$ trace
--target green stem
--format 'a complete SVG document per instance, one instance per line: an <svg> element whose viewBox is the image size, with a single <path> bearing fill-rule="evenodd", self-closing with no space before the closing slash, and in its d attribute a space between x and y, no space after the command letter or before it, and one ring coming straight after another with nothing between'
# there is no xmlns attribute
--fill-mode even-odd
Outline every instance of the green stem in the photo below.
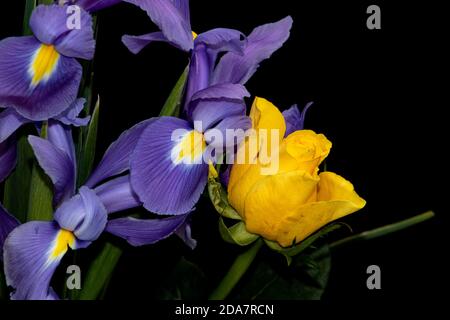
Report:
<svg viewBox="0 0 450 320"><path fill-rule="evenodd" d="M217 288L212 293L209 298L211 300L224 300L230 293L236 285L246 272L254 260L257 254L263 243L262 239L260 239L254 243L250 249L243 253L238 256L235 260L233 264Z"/></svg>
<svg viewBox="0 0 450 320"><path fill-rule="evenodd" d="M432 211L429 211L405 220L391 224L371 230L360 233L337 241L330 244L330 250L355 241L368 240L376 238L390 234L407 228L423 222L430 219L434 217L435 213Z"/></svg>

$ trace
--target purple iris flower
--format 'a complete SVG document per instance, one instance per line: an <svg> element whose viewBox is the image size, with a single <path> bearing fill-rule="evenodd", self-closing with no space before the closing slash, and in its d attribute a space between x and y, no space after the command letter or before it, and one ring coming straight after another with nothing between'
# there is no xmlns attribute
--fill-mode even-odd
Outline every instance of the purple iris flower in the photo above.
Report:
<svg viewBox="0 0 450 320"><path fill-rule="evenodd" d="M124 0L145 10L153 22L158 25L161 31L140 36L123 36L123 42L135 55L151 42L158 41L168 42L178 48L191 53L191 58L185 102L184 114L187 120L168 117L161 118L148 126L139 140L131 160L131 181L133 188L146 208L154 213L179 215L190 211L198 200L207 182L208 162L197 164L181 163L174 162L171 155L182 147L187 141L199 139L202 151L212 147L220 150L220 146L208 139L208 132L213 129L225 133L227 129L241 129L245 131L251 127L251 121L246 115L246 108L243 98L250 96L243 86L254 73L261 62L282 46L289 36L292 20L288 17L276 23L264 25L255 29L248 38L236 30L220 28L211 30L198 35L191 30L189 0ZM186 130L186 134L175 141L171 140L171 133L180 128ZM183 156L196 158L203 154L194 152L188 155L184 151ZM224 142L229 148L230 144L225 138Z"/></svg>
<svg viewBox="0 0 450 320"><path fill-rule="evenodd" d="M187 226L188 214L180 216L157 219L107 218L112 213L140 206L141 203L132 190L128 172L130 155L144 129L156 119L151 119L141 123L126 131L109 147L101 161L86 183L76 194L75 187L76 166L75 161L75 151L70 127L53 120L49 120L48 133L48 141L32 135L28 139L40 165L52 180L55 191L55 212L53 221L32 221L21 225L0 206L0 245L3 249L3 260L7 284L13 288L12 299L56 299L58 295L50 288L50 282L55 271L61 260L70 247L73 250L87 247L105 231L127 240L133 246L151 244L175 234L179 235L191 246L195 246L195 241L190 236L190 230Z"/></svg>
<svg viewBox="0 0 450 320"><path fill-rule="evenodd" d="M59 115L69 108L76 99L82 74L82 68L76 58L91 60L94 54L95 44L93 36L92 19L89 13L80 8L80 25L69 26L67 8L63 6L53 5L39 5L33 12L30 19L30 27L34 35L30 36L6 38L0 42L0 106L15 111L9 115L19 121L21 117L33 121L42 121Z"/></svg>

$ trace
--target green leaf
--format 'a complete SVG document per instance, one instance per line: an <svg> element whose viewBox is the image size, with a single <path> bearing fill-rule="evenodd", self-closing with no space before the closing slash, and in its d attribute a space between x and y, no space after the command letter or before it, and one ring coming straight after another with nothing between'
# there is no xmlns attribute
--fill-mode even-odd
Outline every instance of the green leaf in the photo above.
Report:
<svg viewBox="0 0 450 320"><path fill-rule="evenodd" d="M326 226L320 230L296 245L288 248L283 248L277 243L273 241L268 240L264 239L269 248L280 253L284 255L287 260L288 266L291 262L293 257L297 255L302 252L313 244L317 240L327 234L342 227L341 223L329 224L331 225Z"/></svg>
<svg viewBox="0 0 450 320"><path fill-rule="evenodd" d="M180 77L175 86L172 90L161 111L159 116L171 116L178 117L180 113L182 100L186 84L189 71L189 66L187 66Z"/></svg>
<svg viewBox="0 0 450 320"><path fill-rule="evenodd" d="M27 215L30 190L30 183L32 172L34 155L32 149L27 140L28 132L26 128L19 130L18 149L18 158L15 171L11 174L5 182L3 203L5 208L20 221L23 223L27 221Z"/></svg>
<svg viewBox="0 0 450 320"><path fill-rule="evenodd" d="M261 260L255 267L254 271L248 273L248 277L243 281L237 289L236 299L243 300L317 300L321 298L324 292L328 282L331 266L331 260L328 246L325 245L318 249L320 258L316 260L313 256L304 253L294 257L292 263L289 267L277 265L274 261L269 261Z"/></svg>
<svg viewBox="0 0 450 320"><path fill-rule="evenodd" d="M99 254L92 263L83 284L82 288L78 293L74 294L74 299L85 300L96 300L108 285L116 266L122 253L122 249L115 245L107 241Z"/></svg>
<svg viewBox="0 0 450 320"><path fill-rule="evenodd" d="M232 207L229 203L227 194L221 183L214 179L209 177L208 184L208 190L209 196L217 212L222 216L230 219L239 220L243 220L240 216Z"/></svg>
<svg viewBox="0 0 450 320"><path fill-rule="evenodd" d="M31 15L32 12L36 6L36 0L26 0L25 3L24 17L23 24L23 35L30 35L33 33L32 32L29 26L29 22Z"/></svg>
<svg viewBox="0 0 450 320"><path fill-rule="evenodd" d="M164 283L161 289L161 293L159 296L164 300L192 300L205 299L207 294L207 278L198 266L182 257L170 275L166 278L168 281Z"/></svg>
<svg viewBox="0 0 450 320"><path fill-rule="evenodd" d="M44 221L49 221L53 219L53 208L52 204L53 196L53 191L52 182L35 160L33 166L30 183L30 190L28 208L27 221L33 221L37 220ZM47 124L43 124L41 131L41 138L47 138Z"/></svg>
<svg viewBox="0 0 450 320"><path fill-rule="evenodd" d="M100 106L100 98L98 97L96 105L94 109L88 129L87 135L85 141L81 141L81 143L84 143L82 148L81 155L78 166L78 186L82 185L86 181L90 174L92 170L95 158L96 145L97 139L98 126Z"/></svg>
<svg viewBox="0 0 450 320"><path fill-rule="evenodd" d="M232 244L236 244L242 246L246 246L252 243L257 240L260 236L250 233L246 230L245 223L241 221L235 224L229 228L226 225L222 217L219 217L219 227L220 235L222 236L223 240L227 242Z"/></svg>

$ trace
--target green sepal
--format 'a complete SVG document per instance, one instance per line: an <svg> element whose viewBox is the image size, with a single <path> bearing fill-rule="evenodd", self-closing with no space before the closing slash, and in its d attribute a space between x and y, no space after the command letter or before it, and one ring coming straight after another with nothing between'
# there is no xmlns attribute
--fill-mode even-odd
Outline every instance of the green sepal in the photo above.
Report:
<svg viewBox="0 0 450 320"><path fill-rule="evenodd" d="M298 244L287 248L282 247L276 242L265 239L265 242L269 248L283 255L286 259L289 266L292 261L292 257L293 257L299 254L309 247L318 239L329 233L342 227L344 225L340 223L335 223L327 226L310 236Z"/></svg>
<svg viewBox="0 0 450 320"><path fill-rule="evenodd" d="M208 190L209 196L217 212L222 216L230 219L237 220L242 220L241 216L235 211L229 203L227 194L221 183L211 177L208 180Z"/></svg>
<svg viewBox="0 0 450 320"><path fill-rule="evenodd" d="M246 230L245 223L242 221L235 223L232 227L228 227L221 216L219 219L219 231L222 238L225 241L232 244L236 244L242 246L246 246L252 243L257 240L260 236L250 233Z"/></svg>
<svg viewBox="0 0 450 320"><path fill-rule="evenodd" d="M187 66L178 80L175 86L172 90L161 111L159 116L170 116L179 117L181 109L181 105L188 77L189 70L189 66Z"/></svg>

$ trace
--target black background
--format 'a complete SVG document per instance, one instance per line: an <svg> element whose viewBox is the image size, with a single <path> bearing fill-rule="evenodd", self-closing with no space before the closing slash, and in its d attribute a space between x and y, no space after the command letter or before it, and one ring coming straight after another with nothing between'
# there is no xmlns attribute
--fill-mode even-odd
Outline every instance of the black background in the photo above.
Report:
<svg viewBox="0 0 450 320"><path fill-rule="evenodd" d="M446 166L445 143L438 142L446 129L436 111L445 106L437 97L443 93L443 84L439 79L443 66L437 61L443 54L438 45L444 40L438 36L443 8L429 2L414 3L399 1L396 5L379 1L299 1L285 0L271 1L249 0L208 1L194 0L191 4L192 28L198 33L217 27L236 28L247 34L256 26L291 15L295 21L291 37L284 47L263 64L247 86L252 95L266 97L282 110L297 102L301 107L311 100L315 102L307 116L306 127L325 134L334 144L327 162L328 170L336 172L353 182L359 194L369 202L365 209L344 220L357 232L395 222L431 209L438 214L434 220L384 238L358 244L333 252L333 267L328 288L324 296L326 300L423 298L438 298L438 289L446 288L448 264L445 260L443 214L437 203L449 186L442 186ZM102 100L98 151L100 155L123 130L146 118L157 115L168 94L188 60L187 54L165 44L152 44L136 56L128 52L120 41L122 34L142 34L157 30L142 10L127 4L121 4L99 13L99 28L95 69L95 86ZM181 253L191 260L198 261L214 281L218 280L232 260L234 249L220 241L216 227L217 216L207 201L203 200L194 219L194 235L199 239L199 247L192 253L175 238L153 247L127 250L117 269L106 299L146 299L147 289L161 282L165 269L173 265L173 257ZM1 5L0 38L20 34L23 0ZM380 265L382 273L382 291L369 291L366 287L366 267L372 264ZM366 7L371 4L379 4L382 12L382 30L366 29ZM334 236L338 238L349 234L343 232ZM13 20L2 19L7 15Z"/></svg>

